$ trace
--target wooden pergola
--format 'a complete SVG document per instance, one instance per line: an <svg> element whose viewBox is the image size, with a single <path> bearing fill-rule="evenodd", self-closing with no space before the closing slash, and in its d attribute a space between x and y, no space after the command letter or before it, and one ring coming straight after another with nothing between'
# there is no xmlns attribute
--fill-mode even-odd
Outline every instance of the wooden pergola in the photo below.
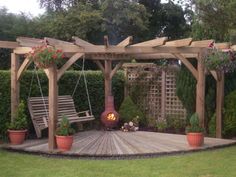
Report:
<svg viewBox="0 0 236 177"><path fill-rule="evenodd" d="M15 112L19 103L19 91L20 79L24 70L26 70L32 61L27 58L20 64L19 57L31 52L33 47L44 45L52 46L63 51L63 53L70 59L60 68L53 66L44 70L49 80L49 138L48 142L49 150L51 151L55 149L55 131L57 123L57 107L58 89L57 82L69 67L78 60L84 57L93 60L101 70L105 79L105 102L110 94L112 89L111 82L112 78L125 61L129 61L133 59L139 60L168 59L178 59L187 67L197 81L196 92L196 112L198 113L202 127L204 126L205 116L205 87L206 69L204 65L204 55L210 50L208 46L213 40L194 41L190 38L172 41L167 41L167 37L159 38L135 44L132 44L132 37L128 37L116 45L110 45L108 37L104 36L104 45L95 45L85 41L77 37L73 37L74 42L67 42L50 38L39 39L22 37L17 38L16 42L4 41L0 41L0 48L8 48L13 49L11 56L11 116ZM221 139L222 127L222 111L224 96L224 72L209 71L217 82L216 118L216 136ZM236 46L231 46L227 43L219 43L214 46L219 49L236 49ZM189 60L189 59L195 58L197 62L197 67L194 67Z"/></svg>

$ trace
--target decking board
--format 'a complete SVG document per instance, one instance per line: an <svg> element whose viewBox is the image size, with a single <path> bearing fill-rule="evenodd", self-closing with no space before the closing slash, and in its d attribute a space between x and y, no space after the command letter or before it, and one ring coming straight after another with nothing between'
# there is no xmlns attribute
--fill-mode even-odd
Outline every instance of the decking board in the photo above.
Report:
<svg viewBox="0 0 236 177"><path fill-rule="evenodd" d="M95 157L93 156L103 156L107 157L112 156L120 156L139 155L160 154L192 151L193 149L188 146L185 135L167 134L164 133L148 132L139 131L135 132L109 131L99 131L91 130L93 131L78 132L74 137L74 142L71 150L62 154L66 155L87 156ZM47 139L38 139L34 140L28 140L23 144L14 146L9 144L5 145L4 144L4 148L13 150L30 152L43 153L49 153ZM203 146L198 150L200 150L236 144L235 140L218 139L214 138L209 138L205 137L205 142ZM55 154L59 153L55 150Z"/></svg>

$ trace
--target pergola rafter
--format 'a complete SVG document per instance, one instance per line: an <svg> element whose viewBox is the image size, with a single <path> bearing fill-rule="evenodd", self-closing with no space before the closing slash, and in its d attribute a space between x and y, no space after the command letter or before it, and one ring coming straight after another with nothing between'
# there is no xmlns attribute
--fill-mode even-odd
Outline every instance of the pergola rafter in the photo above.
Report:
<svg viewBox="0 0 236 177"><path fill-rule="evenodd" d="M0 41L0 48L9 48L14 50L11 56L11 107L12 115L16 110L19 100L19 81L23 72L30 65L31 61L26 57L22 64L19 63L19 55L24 55L32 51L32 47L43 45L47 45L52 46L63 51L66 56L70 58L68 60L60 69L53 66L43 71L47 74L49 81L49 150L53 150L55 147L54 134L55 136L55 128L57 120L57 101L58 93L57 82L68 68L75 62L83 57L93 60L101 70L105 79L105 103L108 96L111 95L111 79L124 62L133 59L141 60L166 59L179 59L189 70L197 81L196 92L196 111L198 114L202 125L204 126L205 114L205 76L206 70L204 64L203 55L209 50L208 45L215 40L192 41L194 40L190 38L172 41L167 41L167 37L159 38L135 44L132 44L133 38L130 36L123 40L117 45L110 45L109 39L106 35L104 38L104 45L95 45L77 37L73 37L74 42L68 42L51 38L38 39L22 37L17 38L16 42L4 41ZM217 82L217 129L216 127L217 137L221 137L221 127L224 86L224 73L216 73L214 70L209 73L211 73ZM218 49L231 49L236 50L236 46L231 46L227 43L215 44ZM188 59L196 58L197 62L197 67L194 67ZM114 64L113 61L119 61Z"/></svg>

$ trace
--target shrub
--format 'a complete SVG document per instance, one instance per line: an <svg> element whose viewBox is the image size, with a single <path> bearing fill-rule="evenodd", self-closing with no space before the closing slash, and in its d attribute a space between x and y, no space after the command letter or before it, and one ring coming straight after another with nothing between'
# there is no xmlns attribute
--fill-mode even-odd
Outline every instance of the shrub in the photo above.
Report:
<svg viewBox="0 0 236 177"><path fill-rule="evenodd" d="M235 136L236 134L236 111L235 107L236 103L236 91L234 91L225 97L224 113L223 126L223 135L226 136Z"/></svg>
<svg viewBox="0 0 236 177"><path fill-rule="evenodd" d="M189 117L195 112L196 94L196 80L188 69L182 64L179 72L177 72L176 83L176 93L178 97L181 101L184 107L186 108L187 112L187 117ZM193 64L196 65L196 63L192 61Z"/></svg>
<svg viewBox="0 0 236 177"><path fill-rule="evenodd" d="M175 130L176 133L178 133L182 130L181 129L185 128L186 124L186 123L185 119L181 118L177 115L168 115L167 118L167 127Z"/></svg>
<svg viewBox="0 0 236 177"><path fill-rule="evenodd" d="M25 112L25 105L23 101L22 100L19 104L15 114L14 113L14 118L12 122L9 124L8 129L13 130L23 130L27 129L28 123L27 125L27 120Z"/></svg>
<svg viewBox="0 0 236 177"><path fill-rule="evenodd" d="M186 133L194 133L203 132L203 128L200 126L199 119L197 113L194 113L190 118L190 124L187 128L186 126Z"/></svg>
<svg viewBox="0 0 236 177"><path fill-rule="evenodd" d="M146 118L146 122L147 126L148 127L152 128L156 126L157 122L157 119L156 118L151 116L147 116Z"/></svg>
<svg viewBox="0 0 236 177"><path fill-rule="evenodd" d="M56 135L61 136L69 136L74 134L75 132L75 131L71 126L70 124L67 116L63 115L62 119L59 126L56 131Z"/></svg>
<svg viewBox="0 0 236 177"><path fill-rule="evenodd" d="M125 98L120 107L119 111L121 123L129 122L132 121L135 117L139 116L139 122L142 126L143 125L145 124L145 119L144 115L134 103L130 97L129 96Z"/></svg>
<svg viewBox="0 0 236 177"><path fill-rule="evenodd" d="M213 114L213 115L210 120L208 126L209 136L214 137L216 137L216 114Z"/></svg>
<svg viewBox="0 0 236 177"><path fill-rule="evenodd" d="M167 122L164 120L159 120L158 122L157 120L156 126L157 130L161 132L165 131L167 127Z"/></svg>

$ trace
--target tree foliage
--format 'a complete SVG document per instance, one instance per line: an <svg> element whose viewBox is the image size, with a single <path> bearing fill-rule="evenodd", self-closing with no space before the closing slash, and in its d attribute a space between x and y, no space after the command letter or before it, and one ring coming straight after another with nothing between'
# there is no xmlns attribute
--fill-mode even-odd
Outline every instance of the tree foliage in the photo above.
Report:
<svg viewBox="0 0 236 177"><path fill-rule="evenodd" d="M103 16L104 21L103 26L105 30L105 31L109 36L111 39L112 44L116 44L126 37L130 35L137 37L136 40L139 38L139 40L145 38L146 33L148 33L148 14L145 7L144 6L134 2L126 0L105 0L101 5L101 9Z"/></svg>
<svg viewBox="0 0 236 177"><path fill-rule="evenodd" d="M144 5L147 9L148 13L150 13L149 20L149 33L148 37L151 38L163 36L166 36L171 39L182 38L187 35L190 31L190 27L185 18L186 13L181 6L170 1L167 3L163 3L162 4L160 0L148 0L150 1L143 0L139 0L140 3Z"/></svg>
<svg viewBox="0 0 236 177"><path fill-rule="evenodd" d="M111 44L117 44L128 36L134 36L134 42L139 42L161 36L166 36L172 39L181 38L187 35L189 26L184 17L185 13L180 6L171 2L162 4L159 0L152 0L148 1L140 0L39 0L41 7L46 7L46 12L42 15L37 17L33 17L23 14L18 15L7 12L7 9L1 8L0 11L0 40L15 40L17 36L23 36L39 38L50 37L68 41L70 41L72 36L77 36L83 39L91 42L95 44L103 44L103 36L108 34ZM4 52L1 51L0 55L0 59L4 60L1 64L0 68L5 69L9 68L9 61L2 59L10 54ZM93 64L89 64L89 69L95 68Z"/></svg>
<svg viewBox="0 0 236 177"><path fill-rule="evenodd" d="M96 39L97 34L98 34L103 30L101 29L102 17L100 11L93 9L90 4L81 4L80 6L76 6L70 9L69 11L48 13L40 17L38 25L40 26L40 30L42 31L38 32L47 36L56 38L69 41L69 39L70 41L72 36L77 36L82 38L86 40L90 40L94 41L94 37Z"/></svg>
<svg viewBox="0 0 236 177"><path fill-rule="evenodd" d="M195 10L194 24L192 30L193 28L193 33L194 37L199 39L212 38L218 41L224 41L229 40L229 35L230 37L231 30L235 29L236 25L234 18L235 16L236 1L234 0L201 0L195 1L197 0L191 0L191 4L194 6Z"/></svg>
<svg viewBox="0 0 236 177"><path fill-rule="evenodd" d="M224 104L225 112L224 110L223 129L223 133L225 136L229 136L231 137L236 135L236 113L235 109L236 99L236 91L234 91L232 92L226 96L225 101L225 106Z"/></svg>

